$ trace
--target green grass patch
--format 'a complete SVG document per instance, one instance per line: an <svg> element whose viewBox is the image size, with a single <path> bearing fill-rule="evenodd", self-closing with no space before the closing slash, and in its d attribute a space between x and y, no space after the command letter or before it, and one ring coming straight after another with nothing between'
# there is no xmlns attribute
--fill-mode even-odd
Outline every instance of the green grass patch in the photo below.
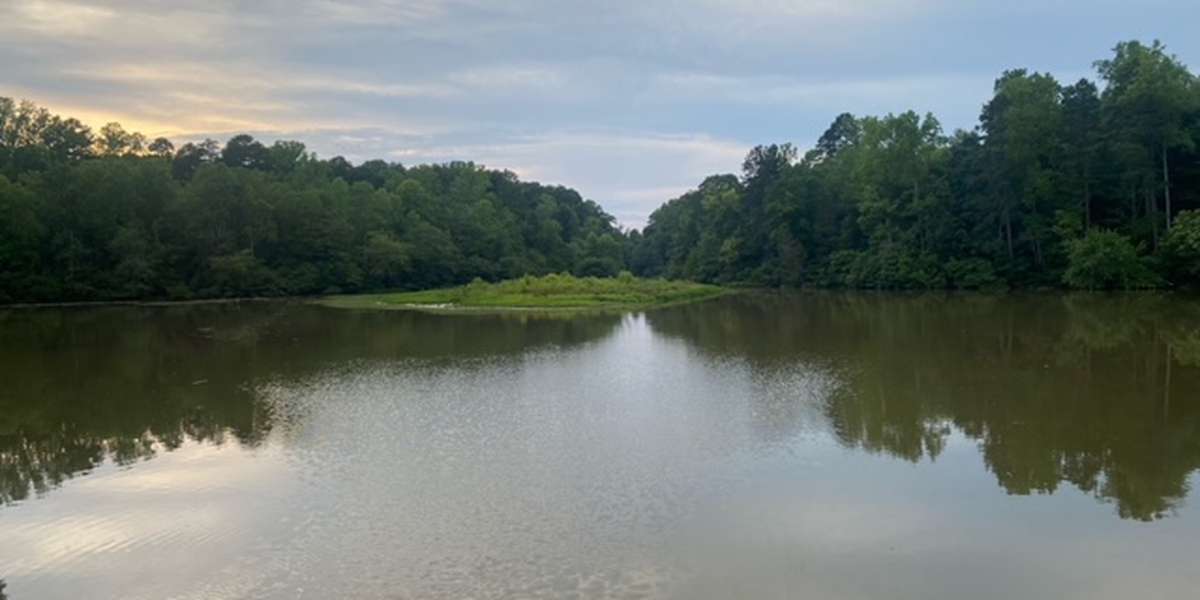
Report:
<svg viewBox="0 0 1200 600"><path fill-rule="evenodd" d="M410 292L332 296L321 298L318 302L325 305L343 308L378 308L440 310L573 309L612 308L647 308L708 299L728 293L726 289L713 285L657 279L641 279L625 273L615 278L577 277L565 274L553 274L540 277L529 276L495 283L488 283L478 279L467 285L451 288Z"/></svg>

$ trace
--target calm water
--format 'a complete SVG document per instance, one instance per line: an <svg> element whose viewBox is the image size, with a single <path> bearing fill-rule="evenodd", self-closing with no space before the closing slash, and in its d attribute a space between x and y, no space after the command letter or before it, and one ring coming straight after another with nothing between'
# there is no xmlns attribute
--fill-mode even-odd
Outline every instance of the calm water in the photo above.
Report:
<svg viewBox="0 0 1200 600"><path fill-rule="evenodd" d="M922 297L808 294L741 296L649 313L568 318L453 316L342 311L297 304L0 311L0 566L10 600L98 598L146 599L299 598L1183 598L1200 590L1200 511L1192 494L1200 465L1200 303L1179 297L1131 296Z"/></svg>

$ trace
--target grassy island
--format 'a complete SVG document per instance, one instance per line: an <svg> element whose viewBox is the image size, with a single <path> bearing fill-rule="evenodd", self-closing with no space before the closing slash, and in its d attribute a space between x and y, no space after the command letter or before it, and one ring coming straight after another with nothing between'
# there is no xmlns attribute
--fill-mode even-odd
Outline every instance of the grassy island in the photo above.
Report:
<svg viewBox="0 0 1200 600"><path fill-rule="evenodd" d="M565 274L552 274L540 277L530 276L493 283L478 279L467 285L450 288L419 291L372 294L331 296L320 299L320 303L328 306L348 308L417 309L435 310L474 309L483 310L534 309L646 308L708 299L727 293L726 288L691 282L636 278L626 272L615 278L577 277Z"/></svg>

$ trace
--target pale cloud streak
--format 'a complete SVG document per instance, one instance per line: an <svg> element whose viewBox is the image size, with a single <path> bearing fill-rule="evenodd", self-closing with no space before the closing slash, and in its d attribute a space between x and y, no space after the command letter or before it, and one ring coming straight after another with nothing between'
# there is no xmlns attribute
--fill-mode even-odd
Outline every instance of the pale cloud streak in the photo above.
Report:
<svg viewBox="0 0 1200 600"><path fill-rule="evenodd" d="M494 168L510 170L525 178L576 187L604 199L604 207L626 226L642 227L648 213L645 209L677 195L696 185L698 175L728 171L737 166L747 150L742 143L700 135L649 135L631 132L562 131L516 138L497 143L450 146L413 146L396 149L388 153L393 159L407 163L470 160ZM613 169L597 169L595 165L616 165Z"/></svg>
<svg viewBox="0 0 1200 600"><path fill-rule="evenodd" d="M734 172L752 144L788 141L807 147L838 113L934 112L948 129L971 126L1001 69L1022 66L1075 78L1120 39L1160 37L1188 63L1200 64L1200 45L1185 24L1200 21L1200 5L1170 0L1149 0L1136 6L1115 0L991 3L940 0L677 0L596 2L453 0L0 0L0 95L27 98L98 126L112 119L151 135L223 138L244 131L265 139L301 139L323 156L342 154L355 161L379 157L405 161L467 159L577 188L629 225L639 226L654 207L715 172Z"/></svg>

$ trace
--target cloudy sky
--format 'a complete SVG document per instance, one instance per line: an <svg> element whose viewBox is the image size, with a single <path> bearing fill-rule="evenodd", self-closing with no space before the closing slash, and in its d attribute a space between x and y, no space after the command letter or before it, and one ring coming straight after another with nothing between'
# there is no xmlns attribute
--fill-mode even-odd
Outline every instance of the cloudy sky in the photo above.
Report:
<svg viewBox="0 0 1200 600"><path fill-rule="evenodd" d="M838 113L879 114L910 109L934 112L948 129L972 126L997 74L1010 66L1050 71L1064 81L1092 75L1090 65L1121 39L1161 39L1190 66L1200 67L1200 1L1194 0L642 0L638 1L498 0L0 0L0 96L23 97L96 126L115 119L130 129L180 140L249 132L265 140L300 139L324 157L341 154L355 162L380 157L407 164L462 159L513 170L524 178L568 185L599 202L625 224L638 227L657 204L695 185L708 173L735 171L750 145L788 140L807 148Z"/></svg>

